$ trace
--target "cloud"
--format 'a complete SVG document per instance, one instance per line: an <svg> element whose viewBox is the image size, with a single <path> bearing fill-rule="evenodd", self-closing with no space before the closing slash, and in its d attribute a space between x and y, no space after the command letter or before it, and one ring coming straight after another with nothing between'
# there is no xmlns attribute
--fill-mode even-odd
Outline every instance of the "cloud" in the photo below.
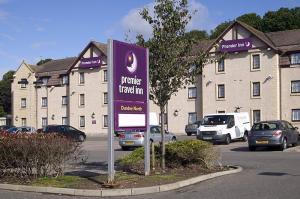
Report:
<svg viewBox="0 0 300 199"><path fill-rule="evenodd" d="M192 18L188 25L187 26L187 30L197 29L204 30L210 30L212 25L212 24L209 18L209 12L207 8L202 4L194 0L191 0L189 4L189 9L192 14ZM196 11L195 13L193 12Z"/></svg>
<svg viewBox="0 0 300 199"><path fill-rule="evenodd" d="M36 42L31 45L32 48L35 49L39 49L45 47L49 47L57 45L56 44L56 42L50 41L44 41L40 42Z"/></svg>
<svg viewBox="0 0 300 199"><path fill-rule="evenodd" d="M12 36L4 33L0 33L0 37L7 39L11 41L15 41L15 38Z"/></svg>

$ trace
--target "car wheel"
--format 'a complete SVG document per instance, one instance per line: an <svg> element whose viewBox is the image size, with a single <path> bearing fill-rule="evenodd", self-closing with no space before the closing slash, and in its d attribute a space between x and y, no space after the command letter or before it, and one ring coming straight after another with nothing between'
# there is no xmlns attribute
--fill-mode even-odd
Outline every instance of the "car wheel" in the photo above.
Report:
<svg viewBox="0 0 300 199"><path fill-rule="evenodd" d="M294 147L298 146L298 142L296 142L291 145Z"/></svg>
<svg viewBox="0 0 300 199"><path fill-rule="evenodd" d="M249 151L255 151L256 149L257 148L253 146L249 146Z"/></svg>
<svg viewBox="0 0 300 199"><path fill-rule="evenodd" d="M241 139L245 142L249 141L248 140L248 134L249 133L245 132L243 138Z"/></svg>
<svg viewBox="0 0 300 199"><path fill-rule="evenodd" d="M192 135L189 131L189 133L187 133L187 136L191 136Z"/></svg>
<svg viewBox="0 0 300 199"><path fill-rule="evenodd" d="M123 151L128 151L129 149L129 147L125 146L123 146L121 147Z"/></svg>
<svg viewBox="0 0 300 199"><path fill-rule="evenodd" d="M229 134L227 136L226 134L225 143L227 145L229 145L231 142L231 138Z"/></svg>
<svg viewBox="0 0 300 199"><path fill-rule="evenodd" d="M173 137L172 138L170 142L175 142L177 140L175 136Z"/></svg>
<svg viewBox="0 0 300 199"><path fill-rule="evenodd" d="M284 138L280 147L280 150L283 151L287 148L287 140L288 139Z"/></svg>
<svg viewBox="0 0 300 199"><path fill-rule="evenodd" d="M83 142L85 139L83 135L79 135L78 140L79 142Z"/></svg>

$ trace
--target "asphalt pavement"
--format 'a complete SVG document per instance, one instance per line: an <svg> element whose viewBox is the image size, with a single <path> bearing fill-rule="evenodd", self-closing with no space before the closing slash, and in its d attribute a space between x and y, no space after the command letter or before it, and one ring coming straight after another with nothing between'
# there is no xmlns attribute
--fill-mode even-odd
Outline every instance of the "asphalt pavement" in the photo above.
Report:
<svg viewBox="0 0 300 199"><path fill-rule="evenodd" d="M176 190L162 193L138 196L122 197L114 197L117 198L152 199L163 199L167 197L174 199L198 198L213 199L217 198L228 199L251 199L255 198L264 199L298 199L300 195L300 153L293 150L287 150L291 152L284 152L265 149L264 148L254 152L249 152L247 148L247 143L241 142L235 142L228 145L218 145L214 146L221 152L220 162L224 164L239 165L244 168L243 172L227 176L217 178ZM84 169L92 169L99 173L100 167L105 171L106 151L106 139L98 138L93 139L88 139L84 144L84 148L89 154L88 165ZM81 197L54 195L8 191L4 190L0 190L0 199L22 199L30 199L41 198L45 199L60 198L69 199L86 197ZM115 144L115 154L116 158L120 157L128 152L121 151L116 141ZM193 139L196 137L187 137L183 136L178 139Z"/></svg>

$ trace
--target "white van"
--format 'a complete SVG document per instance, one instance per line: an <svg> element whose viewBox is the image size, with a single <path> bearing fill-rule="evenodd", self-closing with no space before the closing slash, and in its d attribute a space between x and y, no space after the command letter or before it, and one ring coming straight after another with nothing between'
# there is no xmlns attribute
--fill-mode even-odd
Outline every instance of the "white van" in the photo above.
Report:
<svg viewBox="0 0 300 199"><path fill-rule="evenodd" d="M213 114L207 115L203 118L203 122L197 130L197 139L208 141L217 142L223 142L228 144L234 139L242 139L247 142L247 137L251 127L250 124L249 116L247 112L242 112L240 113L231 113Z"/></svg>

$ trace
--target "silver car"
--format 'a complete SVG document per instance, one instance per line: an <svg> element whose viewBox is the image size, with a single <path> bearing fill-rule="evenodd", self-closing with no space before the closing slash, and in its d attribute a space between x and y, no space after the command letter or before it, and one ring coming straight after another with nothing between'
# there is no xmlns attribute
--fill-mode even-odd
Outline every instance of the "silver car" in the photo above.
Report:
<svg viewBox="0 0 300 199"><path fill-rule="evenodd" d="M293 127L289 122L282 120L278 120L276 121L264 121L254 124L249 134L248 135L248 141L249 149L250 151L254 151L257 147L269 147L276 146L278 147L282 150L284 150L290 145L296 146L298 143L298 138L299 134L298 129L297 127Z"/></svg>
<svg viewBox="0 0 300 199"><path fill-rule="evenodd" d="M119 144L123 150L127 150L130 148L135 147L139 147L144 146L144 132L140 132L124 131L126 132L122 132L119 136ZM152 125L150 127L150 143L157 143L161 141L161 135L160 126ZM172 141L176 141L176 136L172 133L166 131L165 136L165 141L168 142Z"/></svg>

